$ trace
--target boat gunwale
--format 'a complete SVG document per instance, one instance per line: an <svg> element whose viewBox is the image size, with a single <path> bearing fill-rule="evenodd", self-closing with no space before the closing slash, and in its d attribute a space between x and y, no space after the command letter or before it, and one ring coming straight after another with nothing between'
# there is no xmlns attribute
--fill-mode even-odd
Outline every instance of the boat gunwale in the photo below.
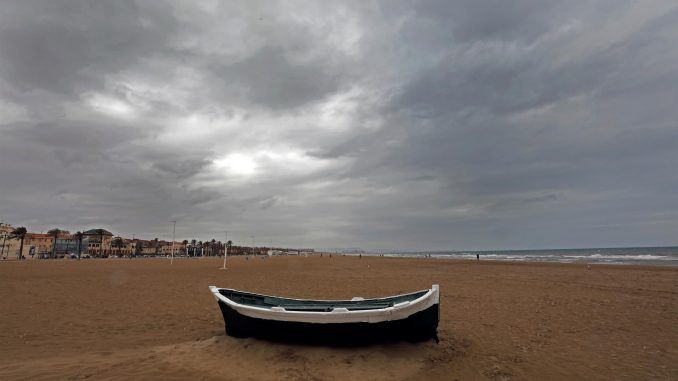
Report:
<svg viewBox="0 0 678 381"><path fill-rule="evenodd" d="M348 320L375 322L401 319L439 303L439 286L435 284L429 289L370 300L377 300L410 295L426 291L422 296L413 300L384 308L361 310L330 311L326 312L318 311L301 311L287 310L283 308L275 310L271 307L267 308L248 305L236 302L221 294L218 290L241 291L210 286L210 290L217 301L224 302L247 316L265 319L278 320L299 319L293 321L331 323L342 323ZM305 301L311 302L315 301L338 302L351 300L323 300L286 298L290 300ZM280 297L258 294L265 297L279 298ZM325 318L325 321L314 321L319 318Z"/></svg>
<svg viewBox="0 0 678 381"><path fill-rule="evenodd" d="M237 290L228 288L222 288L214 286L209 286L210 290L216 289L218 294L225 298L229 299L218 291L222 290L254 295L263 297L283 299L292 301L307 302L355 302L358 300L346 299L303 299L269 295ZM411 303L417 300L424 297L433 290L433 286L432 288L420 290L412 292L378 298L365 298L358 301L362 302L379 301L387 299L403 297L420 293L425 292L421 297L407 301ZM248 304L243 304L230 300L234 303L241 305L246 305Z"/></svg>

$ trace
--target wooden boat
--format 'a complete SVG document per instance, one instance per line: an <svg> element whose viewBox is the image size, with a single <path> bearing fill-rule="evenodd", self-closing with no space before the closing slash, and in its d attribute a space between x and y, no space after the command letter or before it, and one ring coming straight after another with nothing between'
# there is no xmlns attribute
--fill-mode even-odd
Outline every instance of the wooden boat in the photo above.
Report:
<svg viewBox="0 0 678 381"><path fill-rule="evenodd" d="M209 286L210 290L217 301L224 318L226 334L235 337L256 337L289 341L348 344L365 342L402 340L419 341L434 338L437 342L437 328L439 320L439 285L433 285L430 289L401 295L371 299L356 297L350 300L317 300L295 299L265 295Z"/></svg>

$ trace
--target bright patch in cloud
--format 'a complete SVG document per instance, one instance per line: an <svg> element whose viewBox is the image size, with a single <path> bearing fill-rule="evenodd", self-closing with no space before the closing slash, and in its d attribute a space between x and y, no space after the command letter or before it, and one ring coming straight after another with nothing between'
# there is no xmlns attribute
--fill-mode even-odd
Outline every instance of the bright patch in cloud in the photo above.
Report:
<svg viewBox="0 0 678 381"><path fill-rule="evenodd" d="M213 160L216 167L224 169L230 173L235 175L239 175L246 176L253 175L256 171L257 167L255 161L250 157L246 155L242 154L231 154L222 159Z"/></svg>
<svg viewBox="0 0 678 381"><path fill-rule="evenodd" d="M0 99L0 117L3 123L10 123L23 120L27 118L26 108L18 104Z"/></svg>
<svg viewBox="0 0 678 381"><path fill-rule="evenodd" d="M308 156L301 152L297 151L262 151L258 152L257 156L267 163L271 168L277 172L283 171L302 174L306 174L326 168L330 164L330 160L325 160Z"/></svg>
<svg viewBox="0 0 678 381"><path fill-rule="evenodd" d="M110 116L127 118L135 116L135 111L133 107L126 102L118 99L100 94L87 94L83 96L83 98L90 108L98 112L106 114Z"/></svg>

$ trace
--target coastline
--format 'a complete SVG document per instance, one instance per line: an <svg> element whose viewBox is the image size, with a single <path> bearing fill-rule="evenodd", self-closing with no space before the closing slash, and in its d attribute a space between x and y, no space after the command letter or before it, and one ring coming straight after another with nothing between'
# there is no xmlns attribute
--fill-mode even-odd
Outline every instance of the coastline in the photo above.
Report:
<svg viewBox="0 0 678 381"><path fill-rule="evenodd" d="M382 258L400 259L454 261L462 263L473 263L480 262L531 264L539 263L546 264L561 264L606 266L643 267L653 268L662 267L678 267L678 248L675 256L662 260L643 260L625 259L600 261L596 256L584 257L573 260L520 258L506 257L488 252L477 252L482 253L479 259L476 259L476 252L463 252L463 257L446 254L433 254L429 257L421 253L350 253L316 252L307 256L301 255L278 255L273 257L305 258L322 257L322 256L347 257ZM0 261L1 263L41 261L46 262L76 262L79 260L70 258L51 259L26 258L22 260L12 257ZM110 257L106 258L92 258L82 259L82 261L130 261L128 257ZM135 261L144 260L170 260L170 256L148 256L131 258ZM217 257L185 257L175 256L173 260L209 260ZM227 257L230 259L250 257L256 259L268 256L265 255L249 256L239 255ZM223 256L219 257L222 261Z"/></svg>
<svg viewBox="0 0 678 381"><path fill-rule="evenodd" d="M633 264L659 266L678 266L678 247L672 246L665 247L626 247L604 248L568 249L518 250L455 251L405 252L361 253L347 253L346 255L358 256L363 255L367 256L400 257L429 259L433 258L455 260L475 260L478 255L484 260L528 262L571 263L597 264L601 263L605 264L624 265Z"/></svg>

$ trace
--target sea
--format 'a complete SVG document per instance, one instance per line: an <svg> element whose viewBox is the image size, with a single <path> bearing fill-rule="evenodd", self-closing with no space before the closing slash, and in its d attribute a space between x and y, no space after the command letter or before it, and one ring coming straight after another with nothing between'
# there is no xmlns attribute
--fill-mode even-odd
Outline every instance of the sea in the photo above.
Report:
<svg viewBox="0 0 678 381"><path fill-rule="evenodd" d="M570 249L526 250L469 251L439 251L417 252L396 252L366 253L362 255L375 255L391 257L403 257L420 258L427 257L443 259L454 259L475 260L478 254L481 260L517 261L577 263L628 265L634 264L639 265L678 266L678 247L630 247L628 248L604 248Z"/></svg>

